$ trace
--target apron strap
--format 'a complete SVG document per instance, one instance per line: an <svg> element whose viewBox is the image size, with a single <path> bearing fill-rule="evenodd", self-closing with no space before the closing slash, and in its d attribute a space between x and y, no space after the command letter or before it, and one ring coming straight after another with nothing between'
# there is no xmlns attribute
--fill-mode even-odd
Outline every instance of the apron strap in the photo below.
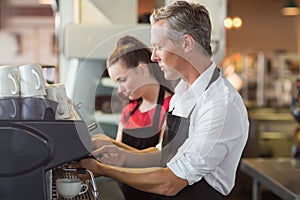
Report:
<svg viewBox="0 0 300 200"><path fill-rule="evenodd" d="M126 117L126 120L124 121L128 122L129 119L139 107L141 104L143 100L144 99L140 98L136 101L138 101L136 105L130 112Z"/></svg>
<svg viewBox="0 0 300 200"><path fill-rule="evenodd" d="M158 105L160 106L156 106L156 109L153 120L154 120L153 123L152 128L153 126L158 133L159 127L160 115L162 106L163 106L164 99L165 89L163 86L160 86L159 94L158 97L157 101L157 105Z"/></svg>
<svg viewBox="0 0 300 200"><path fill-rule="evenodd" d="M211 84L217 80L220 74L220 71L218 67L216 67L210 80L206 88L204 89L207 90ZM188 117L189 119L193 111L196 106L196 104L195 104L192 109Z"/></svg>
<svg viewBox="0 0 300 200"><path fill-rule="evenodd" d="M218 67L216 67L210 80L206 88L204 89L207 90L212 83L217 80L220 74L220 71Z"/></svg>

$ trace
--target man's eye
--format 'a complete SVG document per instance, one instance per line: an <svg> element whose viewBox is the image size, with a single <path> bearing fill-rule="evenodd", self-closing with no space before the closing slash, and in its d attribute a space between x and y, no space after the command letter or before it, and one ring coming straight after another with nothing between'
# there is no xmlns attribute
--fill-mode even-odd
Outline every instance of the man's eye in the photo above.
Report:
<svg viewBox="0 0 300 200"><path fill-rule="evenodd" d="M155 50L161 50L161 48L162 47L159 46L155 47Z"/></svg>
<svg viewBox="0 0 300 200"><path fill-rule="evenodd" d="M125 82L127 79L127 77L123 77L125 78L122 78L118 81L121 82Z"/></svg>

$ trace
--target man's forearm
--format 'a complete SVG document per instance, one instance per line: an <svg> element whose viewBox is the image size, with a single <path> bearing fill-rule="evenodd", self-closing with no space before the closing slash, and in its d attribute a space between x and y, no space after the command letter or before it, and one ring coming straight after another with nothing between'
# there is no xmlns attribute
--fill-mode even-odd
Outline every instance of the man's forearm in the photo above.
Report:
<svg viewBox="0 0 300 200"><path fill-rule="evenodd" d="M125 157L126 157L126 161L124 165L124 167L133 167L137 168L142 167L159 167L160 165L160 161L161 155L159 150L157 149L155 150L153 150L146 153L142 152L137 153L129 151L124 151Z"/></svg>
<svg viewBox="0 0 300 200"><path fill-rule="evenodd" d="M100 174L114 179L131 186L139 190L163 195L172 196L174 195L187 185L187 181L184 180L177 177L167 168L160 168L156 167L150 168L124 168L112 166L107 165L99 163L100 167L97 168L101 170Z"/></svg>

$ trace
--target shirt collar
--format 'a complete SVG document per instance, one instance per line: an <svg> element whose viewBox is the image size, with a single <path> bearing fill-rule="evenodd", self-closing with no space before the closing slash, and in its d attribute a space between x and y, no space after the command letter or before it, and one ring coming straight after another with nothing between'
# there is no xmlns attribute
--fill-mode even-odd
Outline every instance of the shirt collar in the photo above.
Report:
<svg viewBox="0 0 300 200"><path fill-rule="evenodd" d="M195 94L195 95L203 93L207 87L213 75L214 71L216 67L215 63L213 61L212 64L197 78L191 86L190 89L192 91L197 94Z"/></svg>
<svg viewBox="0 0 300 200"><path fill-rule="evenodd" d="M175 115L179 115L183 117L187 117L195 105L197 101L204 92L213 74L216 67L215 63L211 62L213 63L198 77L190 87L188 87L188 83L183 80L180 81L177 85L175 89L175 94L172 99L170 106L170 110L173 110L173 114ZM172 102L176 104L176 108L172 103Z"/></svg>

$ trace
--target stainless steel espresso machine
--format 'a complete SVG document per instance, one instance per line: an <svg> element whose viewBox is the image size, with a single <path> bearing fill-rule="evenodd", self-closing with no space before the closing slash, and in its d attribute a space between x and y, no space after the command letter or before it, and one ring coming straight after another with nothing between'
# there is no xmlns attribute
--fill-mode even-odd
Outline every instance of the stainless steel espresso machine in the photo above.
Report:
<svg viewBox="0 0 300 200"><path fill-rule="evenodd" d="M63 169L59 170L65 164L89 156L91 149L91 139L85 122L76 116L69 120L55 120L55 111L58 103L44 98L25 97L0 97L0 145L1 149L0 154L0 200L48 200L57 198L54 182L54 176L63 176L66 174Z"/></svg>

